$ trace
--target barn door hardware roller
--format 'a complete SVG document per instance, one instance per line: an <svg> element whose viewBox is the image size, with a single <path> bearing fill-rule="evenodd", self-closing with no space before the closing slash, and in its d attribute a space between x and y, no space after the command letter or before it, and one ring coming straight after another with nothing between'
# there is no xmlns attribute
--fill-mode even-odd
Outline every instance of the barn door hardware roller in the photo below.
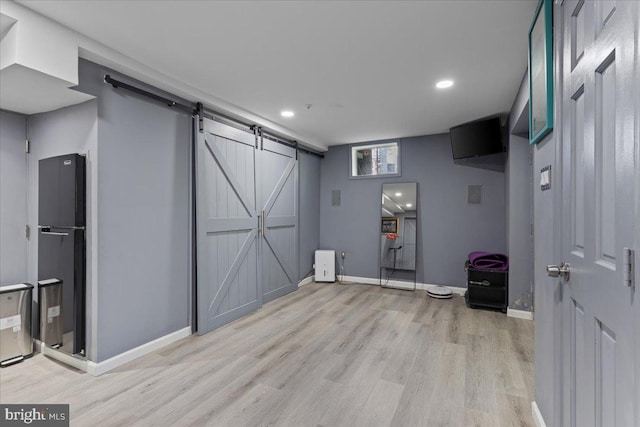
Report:
<svg viewBox="0 0 640 427"><path fill-rule="evenodd" d="M201 134L204 130L204 117L203 104L200 102L196 102L196 107L194 111L194 116L197 115L199 124L199 131Z"/></svg>

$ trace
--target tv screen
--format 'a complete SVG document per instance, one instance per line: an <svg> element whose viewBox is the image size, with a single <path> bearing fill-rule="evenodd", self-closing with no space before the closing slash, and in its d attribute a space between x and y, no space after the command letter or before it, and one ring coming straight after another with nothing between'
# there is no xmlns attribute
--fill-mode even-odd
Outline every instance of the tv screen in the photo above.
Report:
<svg viewBox="0 0 640 427"><path fill-rule="evenodd" d="M492 118L456 126L450 129L450 134L453 156L454 159L460 159L485 155L503 152L502 136L502 132L499 118Z"/></svg>

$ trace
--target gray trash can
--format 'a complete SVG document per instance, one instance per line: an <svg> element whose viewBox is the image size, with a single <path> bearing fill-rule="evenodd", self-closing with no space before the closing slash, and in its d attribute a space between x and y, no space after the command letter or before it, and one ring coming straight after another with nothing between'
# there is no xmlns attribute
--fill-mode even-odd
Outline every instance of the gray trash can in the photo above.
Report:
<svg viewBox="0 0 640 427"><path fill-rule="evenodd" d="M56 279L43 280L38 282L39 301L40 311L40 340L49 347L54 348L60 348L63 344L63 293L62 280Z"/></svg>
<svg viewBox="0 0 640 427"><path fill-rule="evenodd" d="M0 366L4 367L21 361L27 357L33 355L33 345L31 333L31 314L33 285L26 283L21 284L0 286Z"/></svg>

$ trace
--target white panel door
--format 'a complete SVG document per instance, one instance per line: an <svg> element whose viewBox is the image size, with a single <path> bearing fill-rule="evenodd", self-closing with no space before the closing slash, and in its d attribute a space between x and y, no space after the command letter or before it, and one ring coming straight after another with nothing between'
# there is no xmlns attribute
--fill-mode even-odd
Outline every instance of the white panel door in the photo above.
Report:
<svg viewBox="0 0 640 427"><path fill-rule="evenodd" d="M637 64L638 1L565 1L558 9L560 16L555 16L555 24L561 26L558 62L561 88L561 121L556 132L561 132L562 156L561 166L562 204L562 246L561 261L569 264L569 276L563 279L562 305L563 315L563 425L579 427L588 426L623 427L640 425L637 408L639 402L633 374L640 366L634 340L640 325L634 325L634 312L639 304L635 289L624 282L624 250L638 244L638 182L636 178L638 141L634 126L638 105L636 85L639 79Z"/></svg>

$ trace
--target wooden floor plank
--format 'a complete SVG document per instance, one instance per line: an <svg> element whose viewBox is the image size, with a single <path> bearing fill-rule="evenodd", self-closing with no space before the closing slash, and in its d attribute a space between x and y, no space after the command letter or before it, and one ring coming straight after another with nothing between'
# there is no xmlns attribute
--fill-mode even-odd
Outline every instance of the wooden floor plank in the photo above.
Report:
<svg viewBox="0 0 640 427"><path fill-rule="evenodd" d="M366 427L383 427L390 426L395 412L400 402L404 390L404 386L382 380L378 380L376 384L363 408L359 419L354 425Z"/></svg>
<svg viewBox="0 0 640 427"><path fill-rule="evenodd" d="M127 425L186 426L190 425L243 426L271 425L284 426L533 426L529 405L533 399L533 321L507 318L503 313L467 309L463 298L456 296L449 300L431 300L424 291L411 292L368 285L319 283L306 285L297 291L264 305L263 309L202 336L190 336L96 378L39 355L0 371L0 403L69 403L72 426L116 426Z"/></svg>

